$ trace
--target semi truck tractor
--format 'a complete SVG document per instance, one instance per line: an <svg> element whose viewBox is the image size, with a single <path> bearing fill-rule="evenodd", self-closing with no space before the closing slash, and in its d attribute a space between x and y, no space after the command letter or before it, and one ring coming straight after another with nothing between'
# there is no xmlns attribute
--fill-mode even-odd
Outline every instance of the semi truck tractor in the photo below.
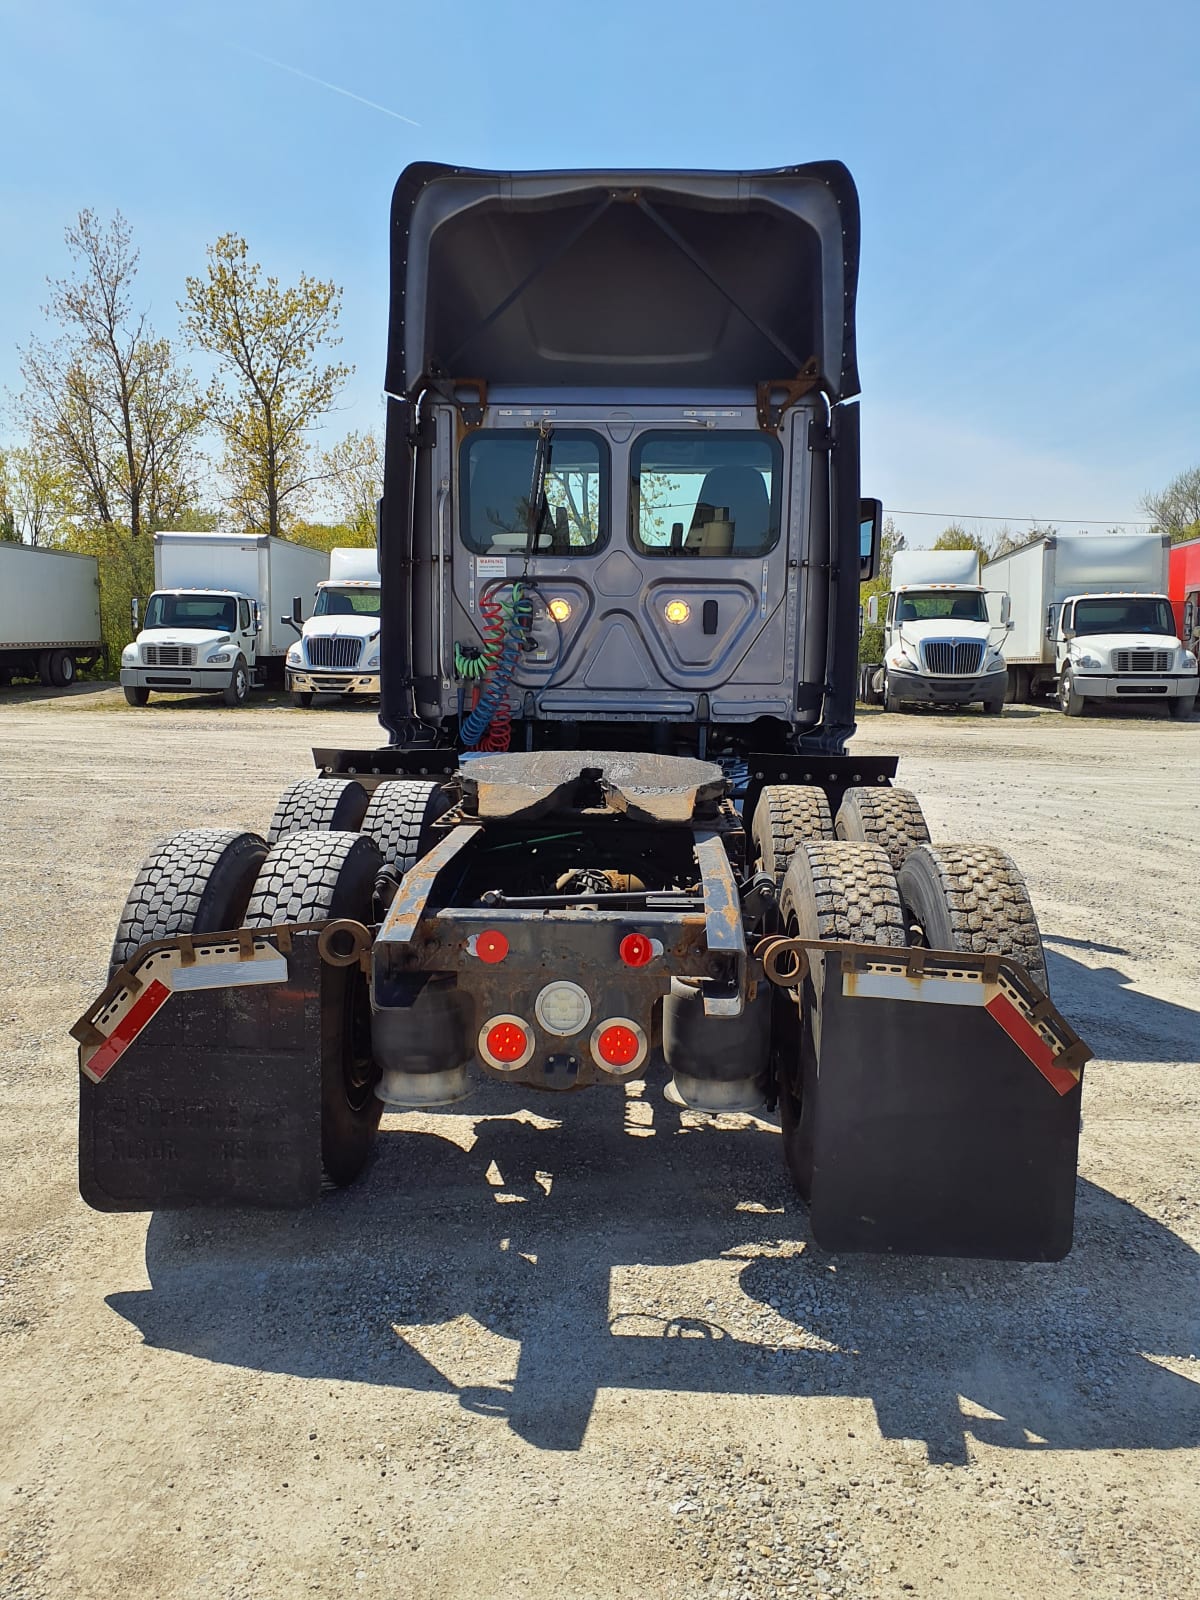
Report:
<svg viewBox="0 0 1200 1600"><path fill-rule="evenodd" d="M81 1193L97 1209L306 1205L364 1171L383 1110L456 1106L483 1080L567 1117L574 1090L616 1095L646 1077L664 1115L778 1112L781 1152L823 1247L1051 1260L1071 1246L1082 1070L1089 1051L1051 1001L1037 921L1017 864L990 842L932 840L916 795L895 785L897 758L853 752L859 587L878 562L880 503L860 498L855 312L860 218L851 175L835 161L760 171L482 172L422 162L394 190L382 524L381 744L324 748L279 799L265 836L235 822L171 834L144 861L117 924L109 982L79 1021Z"/></svg>
<svg viewBox="0 0 1200 1600"><path fill-rule="evenodd" d="M1200 538L1172 545L1169 552L1168 590L1173 610L1176 631L1184 647L1196 655L1200 650Z"/></svg>
<svg viewBox="0 0 1200 1600"><path fill-rule="evenodd" d="M100 617L98 563L94 557L0 540L0 683L7 685L15 679L31 679L47 686L66 687L75 681L79 667L96 665L103 653Z"/></svg>
<svg viewBox="0 0 1200 1600"><path fill-rule="evenodd" d="M989 596L980 581L980 558L975 550L901 550L893 556L890 590L883 606L884 661L862 668L862 692L867 703L882 703L887 711L901 711L907 704L962 705L979 702L987 714L1002 714L1007 680L1001 640L1009 621L1007 595ZM880 622L880 596L874 594L868 602L868 622ZM994 625L989 618L989 600L994 601L999 617Z"/></svg>
<svg viewBox="0 0 1200 1600"><path fill-rule="evenodd" d="M988 562L983 573L990 586L1010 593L1013 625L1004 642L1010 699L1021 704L1040 694L1054 693L1064 714L1075 718L1092 705L1165 703L1172 717L1188 718L1195 704L1198 680L1196 656L1177 635L1168 592L1168 538L1157 534L1129 535L1052 534Z"/></svg>
<svg viewBox="0 0 1200 1600"><path fill-rule="evenodd" d="M317 586L326 575L328 557L322 552L263 534L217 531L194 533L161 532L154 535L155 589L146 604L141 630L123 653L120 678L128 703L144 707L152 691L220 693L228 706L242 705L251 689L265 686L271 674L282 682L285 655L295 634L286 624L293 615L298 627L311 612ZM288 604L289 619L280 620L279 607Z"/></svg>
<svg viewBox="0 0 1200 1600"><path fill-rule="evenodd" d="M311 617L301 625L299 617L285 616L280 621L298 630L300 637L287 651L287 683L294 705L310 707L316 694L332 694L350 698L379 695L381 593L377 551L373 548L337 547L330 551L328 580L319 584Z"/></svg>

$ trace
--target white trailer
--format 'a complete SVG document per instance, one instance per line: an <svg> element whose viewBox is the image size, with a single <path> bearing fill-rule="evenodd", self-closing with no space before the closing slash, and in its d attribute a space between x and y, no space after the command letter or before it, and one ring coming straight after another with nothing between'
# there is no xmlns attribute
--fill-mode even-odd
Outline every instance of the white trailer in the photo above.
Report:
<svg viewBox="0 0 1200 1600"><path fill-rule="evenodd" d="M251 687L265 686L269 673L281 677L291 634L280 608L301 618L310 616L318 584L326 577L328 557L323 552L263 534L215 531L199 533L160 533L155 535L155 590L148 601L141 631L122 656L121 681L130 704L145 705L151 691L222 693L228 705L241 704Z"/></svg>
<svg viewBox="0 0 1200 1600"><path fill-rule="evenodd" d="M74 681L79 666L93 665L102 655L98 563L94 557L5 541L0 542L0 682L9 683L15 678L37 679L44 685L66 686Z"/></svg>
<svg viewBox="0 0 1200 1600"><path fill-rule="evenodd" d="M1079 716L1089 701L1166 702L1173 717L1189 717L1197 696L1197 658L1179 640L1168 595L1169 539L1157 534L1119 535L1055 534L1040 538L987 564L984 575L992 587L1004 587L1011 596L1013 625L1004 643L1010 699L1022 703L1042 693L1055 693L1065 715Z"/></svg>
<svg viewBox="0 0 1200 1600"><path fill-rule="evenodd" d="M979 554L974 550L917 550L898 551L894 556L884 615L884 660L861 668L860 694L869 704L881 701L887 711L900 711L908 703L963 705L978 702L989 715L1002 713L1007 679L999 642L1008 620L1007 596L999 596L999 607L989 607L989 597L980 580ZM880 621L879 595L868 601L868 619L873 625ZM990 610L999 609L999 623L990 621Z"/></svg>
<svg viewBox="0 0 1200 1600"><path fill-rule="evenodd" d="M330 553L328 580L320 585L312 616L299 627L300 619L289 619L302 635L287 652L287 681L294 705L310 707L315 694L326 693L349 697L378 696L380 685L381 584L376 548L336 547Z"/></svg>

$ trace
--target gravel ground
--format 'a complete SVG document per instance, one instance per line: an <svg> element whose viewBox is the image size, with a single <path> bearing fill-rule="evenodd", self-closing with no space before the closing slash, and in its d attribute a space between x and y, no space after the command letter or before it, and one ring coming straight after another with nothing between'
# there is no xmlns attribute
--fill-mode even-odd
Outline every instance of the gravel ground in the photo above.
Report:
<svg viewBox="0 0 1200 1600"><path fill-rule="evenodd" d="M387 1116L368 1180L304 1214L94 1215L75 1194L75 1065L67 1028L102 984L114 925L139 859L155 837L185 825L267 823L277 792L306 769L310 743L374 743L373 713L159 701L133 712L108 688L0 695L0 937L6 982L0 1032L0 1591L9 1597L358 1597L714 1597L1086 1597L1200 1595L1200 1272L1197 887L1200 882L1200 726L1126 715L1069 722L1052 712L864 717L855 748L901 752L901 779L921 794L935 839L999 842L1025 869L1047 941L1055 997L1101 1058L1087 1069L1076 1250L1056 1267L830 1256L815 1248L784 1179L775 1127L746 1117L708 1122L672 1111L657 1087L521 1105L490 1086L453 1116Z"/></svg>

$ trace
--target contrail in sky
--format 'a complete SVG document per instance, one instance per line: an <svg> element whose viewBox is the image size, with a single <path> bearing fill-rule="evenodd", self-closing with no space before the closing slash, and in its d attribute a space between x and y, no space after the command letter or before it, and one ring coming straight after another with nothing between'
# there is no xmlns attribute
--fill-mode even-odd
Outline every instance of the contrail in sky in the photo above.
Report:
<svg viewBox="0 0 1200 1600"><path fill-rule="evenodd" d="M392 109L364 97L348 89L313 75L299 68L243 46L237 46L243 54L327 89L415 128L421 127L420 123Z"/></svg>

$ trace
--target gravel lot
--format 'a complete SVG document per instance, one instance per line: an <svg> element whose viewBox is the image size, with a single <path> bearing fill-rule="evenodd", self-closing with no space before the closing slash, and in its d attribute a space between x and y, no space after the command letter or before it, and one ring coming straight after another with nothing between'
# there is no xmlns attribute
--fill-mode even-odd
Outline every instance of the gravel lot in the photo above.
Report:
<svg viewBox="0 0 1200 1600"><path fill-rule="evenodd" d="M767 1121L679 1118L659 1089L520 1104L488 1087L454 1116L387 1118L367 1181L305 1214L100 1216L85 1209L74 1189L76 1070L67 1028L102 984L114 925L137 863L154 838L184 825L239 823L264 830L279 789L308 768L310 743L375 743L374 712L160 701L133 712L108 688L0 694L0 935L6 993L0 1011L0 1595L28 1597L487 1597L1011 1597L1200 1596L1199 950L1200 724L1010 709L1005 716L865 714L856 748L900 751L902 780L921 794L936 839L997 841L1025 868L1046 938L1057 1001L1101 1058L1087 1070L1076 1251L1057 1267L829 1257L813 1247Z"/></svg>

